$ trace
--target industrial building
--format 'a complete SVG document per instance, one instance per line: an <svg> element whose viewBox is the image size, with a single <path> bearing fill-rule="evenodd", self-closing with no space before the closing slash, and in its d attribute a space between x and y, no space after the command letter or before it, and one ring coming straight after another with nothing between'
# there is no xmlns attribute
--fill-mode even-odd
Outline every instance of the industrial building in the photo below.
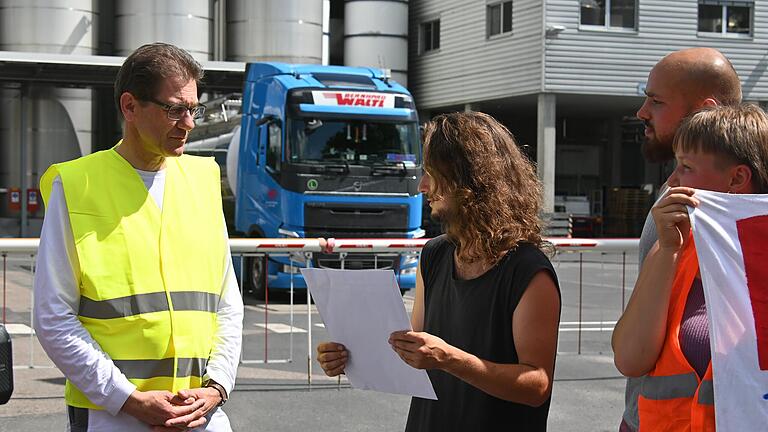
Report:
<svg viewBox="0 0 768 432"><path fill-rule="evenodd" d="M203 101L222 93L241 90L245 62L257 61L370 66L390 69L395 80L407 83L408 1L266 0L0 0L0 237L38 236L44 211L36 188L40 176L49 165L113 146L121 135L120 120L113 101L112 81L125 56L142 44L158 41L172 43L189 51L205 67L207 76L201 88Z"/></svg>
<svg viewBox="0 0 768 432"><path fill-rule="evenodd" d="M571 213L586 213L606 223L592 233L614 236L637 236L655 189L665 181L668 167L645 163L640 154L644 126L634 117L642 102L648 73L655 63L669 52L688 47L713 47L723 52L732 62L742 81L744 100L764 104L768 99L768 80L765 75L768 64L768 4L759 1L703 0L426 0L410 3L409 85L423 118L442 112L473 110L487 112L506 124L536 163L544 184L545 211L553 212L556 202ZM643 184L652 193L642 193Z"/></svg>

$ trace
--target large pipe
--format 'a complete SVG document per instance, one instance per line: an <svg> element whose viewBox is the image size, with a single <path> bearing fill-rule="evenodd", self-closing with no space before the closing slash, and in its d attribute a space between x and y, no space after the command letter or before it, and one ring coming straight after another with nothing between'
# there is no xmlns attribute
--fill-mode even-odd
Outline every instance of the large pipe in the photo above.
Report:
<svg viewBox="0 0 768 432"><path fill-rule="evenodd" d="M116 55L126 56L140 46L149 43L158 42L166 42L187 50L197 61L204 61L211 60L213 54L211 32L212 22L212 8L210 0L159 1L153 0L118 0L115 5L116 49Z"/></svg>
<svg viewBox="0 0 768 432"><path fill-rule="evenodd" d="M392 78L405 86L407 82L408 28L408 0L368 0L364 1L354 0L347 0L345 4L344 35L344 63L348 66L359 66L376 67L391 70Z"/></svg>
<svg viewBox="0 0 768 432"><path fill-rule="evenodd" d="M0 91L0 115L3 119L0 125L0 168L0 189L25 186L35 188L42 172L51 164L90 153L92 149L92 91L88 89L71 89L31 86L27 91L23 110L19 87ZM65 54L95 55L98 50L98 0L69 0L65 3L57 0L0 0L0 50ZM40 215L30 220L30 229L27 233L25 211L20 215L0 205L0 235L38 234L41 222ZM14 226L21 215L23 232ZM22 191L22 199L26 199L26 191ZM22 161L22 152L26 158Z"/></svg>
<svg viewBox="0 0 768 432"><path fill-rule="evenodd" d="M234 61L274 61L290 63L301 63L318 64L322 63L323 9L323 2L319 0L227 0L228 59Z"/></svg>

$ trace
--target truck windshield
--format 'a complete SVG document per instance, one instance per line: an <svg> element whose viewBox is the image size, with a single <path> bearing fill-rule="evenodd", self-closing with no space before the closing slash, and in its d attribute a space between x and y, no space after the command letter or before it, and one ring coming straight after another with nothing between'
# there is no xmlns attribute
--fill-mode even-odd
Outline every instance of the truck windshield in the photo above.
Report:
<svg viewBox="0 0 768 432"><path fill-rule="evenodd" d="M311 118L294 118L289 120L288 129L289 151L288 159L293 163L321 163L341 160L351 164L396 164L406 166L413 166L421 164L421 158L419 129L416 122L398 123L339 120L323 120Z"/></svg>

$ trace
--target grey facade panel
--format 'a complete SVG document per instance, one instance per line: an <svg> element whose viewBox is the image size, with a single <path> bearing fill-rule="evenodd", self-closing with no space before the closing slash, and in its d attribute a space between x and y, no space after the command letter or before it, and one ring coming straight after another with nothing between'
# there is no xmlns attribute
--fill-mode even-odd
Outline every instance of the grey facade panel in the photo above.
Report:
<svg viewBox="0 0 768 432"><path fill-rule="evenodd" d="M413 93L420 110L540 92L542 81L543 4L541 0L513 0L512 32L489 38L487 34L487 6L497 2L489 0L426 0L410 3L409 32L411 38L409 53L409 88ZM440 49L434 52L421 53L420 23L440 18Z"/></svg>
<svg viewBox="0 0 768 432"><path fill-rule="evenodd" d="M754 2L752 36L747 38L723 37L698 33L698 0L637 0L636 29L627 31L600 30L580 26L580 0L513 0L513 34L495 38L487 39L486 8L493 0L426 0L410 3L410 43L409 56L410 70L409 85L421 110L541 92L622 96L637 96L650 70L657 61L669 52L688 47L707 46L719 49L732 61L742 81L745 100L768 100L768 54L768 2ZM440 50L425 54L420 52L419 24L437 17L441 22ZM544 38L542 25L566 27L560 34Z"/></svg>
<svg viewBox="0 0 768 432"><path fill-rule="evenodd" d="M638 84L645 83L649 71L660 58L672 51L688 47L713 47L722 51L733 63L744 85L744 98L748 100L768 100L768 80L763 78L768 67L768 55L764 55L768 47L768 4L764 2L754 2L753 36L749 38L722 37L698 34L697 0L638 0L637 30L632 32L587 30L579 27L580 12L578 0L546 0L547 25L563 25L567 29L555 37L547 39L545 58L545 91L559 93L622 95L638 95Z"/></svg>

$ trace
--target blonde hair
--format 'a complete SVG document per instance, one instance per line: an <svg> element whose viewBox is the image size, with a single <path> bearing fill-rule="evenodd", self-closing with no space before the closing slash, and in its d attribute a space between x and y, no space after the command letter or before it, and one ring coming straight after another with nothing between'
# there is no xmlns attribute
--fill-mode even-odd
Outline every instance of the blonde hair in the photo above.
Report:
<svg viewBox="0 0 768 432"><path fill-rule="evenodd" d="M759 107L752 104L741 104L733 106L720 106L708 107L696 112L682 122L676 133L673 144L673 151L698 152L720 155L727 162L747 165L752 173L752 181L757 193L768 193L768 115Z"/></svg>

